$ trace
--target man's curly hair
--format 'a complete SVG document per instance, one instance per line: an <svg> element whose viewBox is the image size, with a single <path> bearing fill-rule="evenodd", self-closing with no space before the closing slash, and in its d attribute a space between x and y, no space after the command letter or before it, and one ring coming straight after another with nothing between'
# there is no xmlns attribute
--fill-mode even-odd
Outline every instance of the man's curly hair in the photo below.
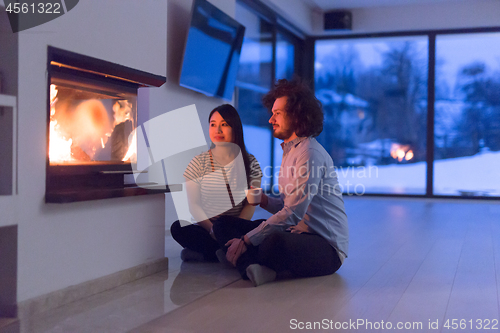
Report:
<svg viewBox="0 0 500 333"><path fill-rule="evenodd" d="M315 96L311 89L299 79L296 78L292 80L282 79L278 80L272 89L263 98L263 103L265 107L271 110L276 99L287 96L286 111L286 115L292 119L292 126L295 132L298 137L316 137L322 132L324 116L321 102Z"/></svg>

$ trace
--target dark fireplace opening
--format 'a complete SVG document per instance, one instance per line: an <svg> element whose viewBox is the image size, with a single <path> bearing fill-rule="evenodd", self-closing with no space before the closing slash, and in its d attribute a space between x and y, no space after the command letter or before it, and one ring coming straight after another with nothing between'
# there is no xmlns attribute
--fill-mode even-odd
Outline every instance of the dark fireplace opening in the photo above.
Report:
<svg viewBox="0 0 500 333"><path fill-rule="evenodd" d="M148 115L139 116L137 95L139 87L159 87L165 82L166 78L98 59L55 48L48 47L48 69L47 164L45 201L58 203L167 192L171 189L167 186L139 186L133 183L128 185L124 176L133 172L132 164L137 161L137 142L135 134L139 118L146 119Z"/></svg>

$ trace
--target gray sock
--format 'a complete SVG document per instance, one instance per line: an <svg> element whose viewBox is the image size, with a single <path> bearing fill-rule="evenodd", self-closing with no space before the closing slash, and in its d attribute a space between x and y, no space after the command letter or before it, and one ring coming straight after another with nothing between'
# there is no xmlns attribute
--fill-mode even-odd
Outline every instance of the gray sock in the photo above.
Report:
<svg viewBox="0 0 500 333"><path fill-rule="evenodd" d="M276 272L270 268L257 264L251 264L246 269L246 273L248 277L255 287L276 280Z"/></svg>

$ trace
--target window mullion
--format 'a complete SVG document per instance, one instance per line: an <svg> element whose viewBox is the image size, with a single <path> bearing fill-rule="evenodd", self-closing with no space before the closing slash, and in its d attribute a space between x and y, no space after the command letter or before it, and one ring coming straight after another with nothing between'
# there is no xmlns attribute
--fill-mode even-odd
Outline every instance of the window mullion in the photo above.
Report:
<svg viewBox="0 0 500 333"><path fill-rule="evenodd" d="M428 79L427 86L428 84L427 109L427 143L426 147L427 151L426 162L427 160L426 191L426 196L430 197L433 196L434 166L434 134L435 108L434 110L435 102L435 75L436 53L436 34L434 33L429 34L428 49Z"/></svg>

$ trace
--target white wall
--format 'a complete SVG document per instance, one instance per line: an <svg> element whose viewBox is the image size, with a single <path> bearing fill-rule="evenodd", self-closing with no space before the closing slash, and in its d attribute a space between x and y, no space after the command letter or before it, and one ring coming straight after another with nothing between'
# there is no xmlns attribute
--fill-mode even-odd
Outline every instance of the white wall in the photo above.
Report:
<svg viewBox="0 0 500 333"><path fill-rule="evenodd" d="M19 116L19 191L17 213L19 230L18 277L18 302L163 257L164 240L161 236L164 218L163 195L143 197L123 198L60 205L44 203L46 146L46 109L47 79L46 75L47 45L53 46L165 76L166 67L166 2L125 1L102 1L82 1L71 11L57 19L35 28L19 33L19 92L18 96Z"/></svg>
<svg viewBox="0 0 500 333"><path fill-rule="evenodd" d="M500 2L496 0L469 0L453 2L439 2L432 4L419 4L392 6L375 6L377 0L373 0L374 4L367 8L361 8L347 9L352 12L353 20L353 29L349 31L323 31L323 13L318 9L314 9L307 6L300 0L261 0L294 24L306 34L315 36L360 33L385 32L415 30L484 27L500 25Z"/></svg>
<svg viewBox="0 0 500 333"><path fill-rule="evenodd" d="M19 226L18 281L18 302L164 257L165 195L155 195L112 199L66 204L44 204L46 147L47 45L94 57L167 77L168 83L160 88L150 89L150 117L194 103L204 120L210 110L224 101L204 96L178 86L178 70L192 1L180 0L95 0L91 1L80 1L76 7L61 17L42 25L19 33L19 190L14 215ZM213 0L223 6L223 10L234 15L234 0ZM173 212L167 206L167 215L172 216Z"/></svg>
<svg viewBox="0 0 500 333"><path fill-rule="evenodd" d="M311 7L301 0L262 0L262 2L268 6L273 10L307 35L311 35L313 32L313 21L315 18L312 11Z"/></svg>
<svg viewBox="0 0 500 333"><path fill-rule="evenodd" d="M323 29L323 15L316 13L313 20L312 33L315 35L322 35L360 33L385 32L415 30L447 29L462 28L468 28L500 26L500 1L494 0L468 0L460 2L442 2L431 4L422 4L388 7L375 7L352 9L353 25L352 31L348 32L325 32Z"/></svg>

